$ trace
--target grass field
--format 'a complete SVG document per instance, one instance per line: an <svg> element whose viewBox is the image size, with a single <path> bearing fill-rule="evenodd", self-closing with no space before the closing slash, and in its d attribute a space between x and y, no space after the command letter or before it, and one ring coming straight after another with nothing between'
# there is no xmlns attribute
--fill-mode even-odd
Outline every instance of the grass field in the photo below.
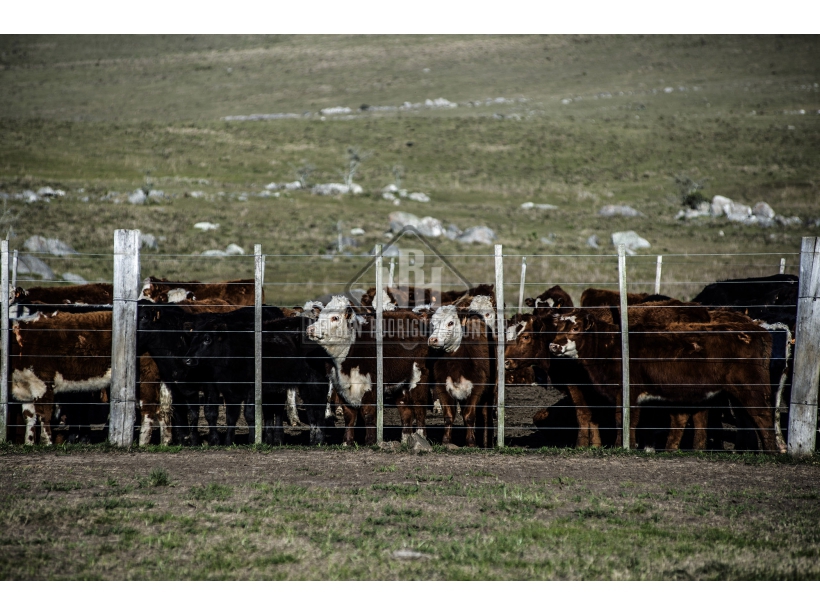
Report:
<svg viewBox="0 0 820 615"><path fill-rule="evenodd" d="M676 579L819 580L820 533L816 522L820 497L817 458L797 463L784 458L731 455L647 455L636 453L508 449L506 453L467 451L418 455L370 450L310 449L120 452L69 446L56 451L0 449L0 579L390 579L394 580L541 579Z"/></svg>
<svg viewBox="0 0 820 615"><path fill-rule="evenodd" d="M0 191L10 194L47 185L68 190L64 199L26 204L10 199L4 222L12 227L12 249L33 234L60 237L82 253L111 253L114 228L138 228L161 238L158 253L143 261L143 272L216 280L252 272L249 259L199 259L192 255L235 242L249 252L258 241L268 253L314 255L286 262L273 280L293 283L270 291L287 304L333 289L327 282L343 282L362 265L357 257L320 258L335 241L338 228L364 227L359 253L384 240L388 213L396 209L434 216L463 228L485 223L495 230L507 254L576 255L571 259L551 259L534 272L536 283L613 281L612 266L602 266L599 254L615 253L608 239L611 231L632 229L651 241L653 254L767 252L793 254L820 214L818 187L820 160L820 38L815 36L669 37L622 36L404 37L2 37L0 48ZM706 196L721 194L747 204L765 200L780 214L798 216L810 226L757 228L716 220L675 221L681 199L675 177L703 182ZM256 196L268 182L295 181L298 168L314 167L310 182L341 181L351 146L366 155L356 179L366 191L360 196L319 197L296 190L265 199ZM778 265L779 255L738 263L688 260L668 270L668 282L704 281ZM91 279L111 279L110 258L51 259L57 274L70 270ZM431 203L402 202L397 208L381 197L381 187L393 181L395 166L403 167L402 186L430 194ZM109 192L127 193L148 184L170 196L161 203L138 206L101 200ZM359 112L360 105L383 106L441 98L456 102L457 108ZM601 218L596 213L604 204L630 204L647 216L635 219ZM299 119L228 123L220 118L236 115L307 112ZM492 254L489 246L467 246L442 238L436 248L447 254ZM490 259L466 258L476 281L491 277ZM558 205L554 211L520 210L524 200ZM597 233L603 249L587 260L587 237ZM320 108L350 106L349 116L319 116ZM203 220L221 224L218 232L196 232L192 224ZM469 103L500 97L512 102L475 106ZM681 296L698 290L682 287Z"/></svg>

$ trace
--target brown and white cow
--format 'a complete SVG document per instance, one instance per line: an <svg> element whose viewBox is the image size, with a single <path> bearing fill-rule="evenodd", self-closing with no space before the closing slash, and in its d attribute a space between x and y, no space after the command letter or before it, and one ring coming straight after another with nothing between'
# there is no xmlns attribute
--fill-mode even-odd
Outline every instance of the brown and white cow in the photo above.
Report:
<svg viewBox="0 0 820 615"><path fill-rule="evenodd" d="M254 305L255 283L252 279L233 280L216 283L204 283L197 281L171 281L150 276L144 280L141 298L158 303L177 303L187 300L202 301L208 299L221 299L234 307ZM264 301L264 289L262 300Z"/></svg>
<svg viewBox="0 0 820 615"><path fill-rule="evenodd" d="M321 345L332 359L331 380L335 390L344 402L345 425L344 445L353 444L357 413L361 412L365 422L365 444L376 444L376 365L375 322L357 314L347 297L336 295L322 310L316 322L307 327L307 336ZM424 436L426 423L425 405L428 399L427 340L424 330L424 319L410 311L397 310L383 313L384 335L383 343L385 396L394 400L399 410L402 423L402 438L405 442L412 433L414 418L417 432Z"/></svg>
<svg viewBox="0 0 820 615"><path fill-rule="evenodd" d="M451 443L456 406L460 405L466 431L465 440L467 446L476 446L476 424L480 430L478 441L485 447L492 446L492 409L494 401L495 381L491 348L488 340L491 332L485 321L485 315L469 312L461 312L452 304L437 309L431 320L431 333L427 343L432 350L431 357L434 395L441 404L444 417L443 445Z"/></svg>
<svg viewBox="0 0 820 615"><path fill-rule="evenodd" d="M109 387L111 378L112 311L76 314L57 312L51 314L41 313L26 321L14 321L10 337L11 396L23 404L23 414L26 425L24 442L33 445L37 418L41 423L41 444L51 444L51 421L54 409L54 395L62 392L99 391ZM160 382L156 364L147 354L140 357L139 395L141 419L140 444L147 444L150 440L151 427L156 422L160 424L163 443L169 443L170 408L161 405Z"/></svg>

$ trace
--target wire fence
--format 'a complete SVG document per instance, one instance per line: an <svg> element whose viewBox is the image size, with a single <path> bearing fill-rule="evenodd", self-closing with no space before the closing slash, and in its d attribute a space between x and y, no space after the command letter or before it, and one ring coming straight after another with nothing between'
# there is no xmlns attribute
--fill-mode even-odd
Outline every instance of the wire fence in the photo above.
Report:
<svg viewBox="0 0 820 615"><path fill-rule="evenodd" d="M364 254L265 254L258 245L254 254L213 258L140 252L138 231L118 231L114 254L17 254L3 244L4 311L0 437L24 444L109 440L118 444L361 443L402 442L413 447L423 440L455 446L614 446L660 450L694 449L807 453L816 443L818 363L813 301L818 295L817 239L805 239L801 253L662 254L504 254L502 248L444 255L413 232ZM35 272L38 259L50 270L83 271L106 282L79 284L75 276L46 280Z"/></svg>

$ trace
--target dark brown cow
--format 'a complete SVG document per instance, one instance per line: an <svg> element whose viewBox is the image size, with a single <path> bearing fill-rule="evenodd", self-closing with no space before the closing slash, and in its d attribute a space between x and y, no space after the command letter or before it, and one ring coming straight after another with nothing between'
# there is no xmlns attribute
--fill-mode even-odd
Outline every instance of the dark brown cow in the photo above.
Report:
<svg viewBox="0 0 820 615"><path fill-rule="evenodd" d="M30 320L14 322L10 339L11 395L23 404L23 415L26 423L25 444L34 444L34 430L37 418L41 421L41 444L51 444L51 421L53 413L54 395L62 392L97 391L109 388L111 377L111 341L112 311L77 314L58 312L48 315L41 313ZM140 357L140 412L141 416L140 443L147 444L150 439L151 426L158 421L162 429L164 443L166 443L168 415L160 406L160 383L156 364L147 354Z"/></svg>
<svg viewBox="0 0 820 615"><path fill-rule="evenodd" d="M157 303L177 303L186 300L202 301L208 299L220 299L234 306L254 306L255 282L251 279L244 279L215 283L202 283L198 281L170 281L164 278L160 279L151 276L145 279L141 297ZM264 289L262 300L264 301Z"/></svg>
<svg viewBox="0 0 820 615"><path fill-rule="evenodd" d="M453 305L439 307L431 319L431 334L427 342L432 349L431 357L434 396L441 404L444 417L443 445L451 443L456 406L460 405L466 432L465 440L467 446L476 446L475 430L477 423L480 430L479 440L484 447L492 446L491 426L495 387L494 361L489 340L491 332L482 315L460 311Z"/></svg>
<svg viewBox="0 0 820 615"><path fill-rule="evenodd" d="M774 435L773 415L770 403L769 362L771 351L771 337L767 331L748 320L744 323L732 322L668 322L663 329L641 328L639 324L631 325L633 313L630 309L630 444L635 445L635 431L640 415L640 403L647 401L665 401L687 405L699 404L725 391L741 405L754 425L765 449L774 453L780 450ZM567 356L576 355L589 374L597 390L615 404L616 408L622 408L620 331L618 326L599 317L600 311L580 309L560 318L558 333L550 347L553 354Z"/></svg>
<svg viewBox="0 0 820 615"><path fill-rule="evenodd" d="M54 287L34 287L27 289L20 287L16 288L14 294L15 302L23 304L42 304L48 306L58 306L68 304L109 305L113 303L113 285L105 283L88 284Z"/></svg>

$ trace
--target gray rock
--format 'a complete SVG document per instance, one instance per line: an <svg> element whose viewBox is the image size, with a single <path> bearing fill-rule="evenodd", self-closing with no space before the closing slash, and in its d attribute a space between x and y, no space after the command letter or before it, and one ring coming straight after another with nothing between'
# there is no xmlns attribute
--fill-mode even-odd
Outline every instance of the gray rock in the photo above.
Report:
<svg viewBox="0 0 820 615"><path fill-rule="evenodd" d="M216 249L202 251L201 256L210 257L224 257L228 255L225 251Z"/></svg>
<svg viewBox="0 0 820 615"><path fill-rule="evenodd" d="M19 195L15 195L20 199L31 203L35 202L39 200L39 198L37 194L30 190L25 190Z"/></svg>
<svg viewBox="0 0 820 615"><path fill-rule="evenodd" d="M235 243L231 243L226 247L225 252L227 256L236 255L244 255L245 253L244 249Z"/></svg>
<svg viewBox="0 0 820 615"><path fill-rule="evenodd" d="M347 184L337 183L330 183L326 184L316 184L311 190L312 194L325 196L329 196L349 194L360 194L364 191L360 185L353 183L348 186Z"/></svg>
<svg viewBox="0 0 820 615"><path fill-rule="evenodd" d="M802 222L800 218L796 216L788 217L788 218L781 215L776 215L774 219L777 223L783 226L798 226L802 224Z"/></svg>
<svg viewBox="0 0 820 615"><path fill-rule="evenodd" d="M542 211L557 210L558 206L553 205L549 204L535 204L534 206L536 210Z"/></svg>
<svg viewBox="0 0 820 615"><path fill-rule="evenodd" d="M613 217L617 216L628 217L635 217L644 216L642 214L630 206L622 205L606 205L599 210L599 215L603 217Z"/></svg>
<svg viewBox="0 0 820 615"><path fill-rule="evenodd" d="M423 193L419 192L413 192L406 197L410 200L418 202L427 203L431 200L429 196Z"/></svg>
<svg viewBox="0 0 820 615"><path fill-rule="evenodd" d="M774 219L776 214L772 208L765 202L759 202L753 207L752 211L755 216L759 218Z"/></svg>
<svg viewBox="0 0 820 615"><path fill-rule="evenodd" d="M65 191L59 189L55 190L50 187L44 187L37 190L37 195L41 197L48 197L52 198L57 197L61 197L65 195Z"/></svg>
<svg viewBox="0 0 820 615"><path fill-rule="evenodd" d="M594 249L600 249L600 246L598 242L598 237L596 234L592 234L587 240L587 246L588 246Z"/></svg>
<svg viewBox="0 0 820 615"><path fill-rule="evenodd" d="M456 240L459 235L463 232L454 224L449 224L445 232L446 237L451 240Z"/></svg>
<svg viewBox="0 0 820 615"><path fill-rule="evenodd" d="M140 237L142 246L149 249L158 250L158 244L157 240L155 236L151 234L142 234L141 232Z"/></svg>
<svg viewBox="0 0 820 615"><path fill-rule="evenodd" d="M394 558L402 560L407 560L428 559L432 557L428 554L425 554L420 552L408 549L401 549L393 552L392 555Z"/></svg>
<svg viewBox="0 0 820 615"><path fill-rule="evenodd" d="M634 231L627 231L623 232L616 232L611 234L612 244L616 247L623 243L628 254L632 255L636 254L635 250L645 248L650 248L651 244L645 239L641 237Z"/></svg>
<svg viewBox="0 0 820 615"><path fill-rule="evenodd" d="M447 234L440 220L432 217L419 218L411 213L397 211L390 214L388 218L391 232L396 233L400 232L402 228L409 225L415 227L419 234L426 237L439 237Z"/></svg>
<svg viewBox="0 0 820 615"><path fill-rule="evenodd" d="M724 205L723 209L729 221L737 222L741 222L752 216L752 212L751 207L733 202Z"/></svg>
<svg viewBox="0 0 820 615"><path fill-rule="evenodd" d="M158 190L150 190L147 196L148 200L152 202L160 202L165 199L165 195L164 191Z"/></svg>
<svg viewBox="0 0 820 615"><path fill-rule="evenodd" d="M45 262L38 258L29 254L20 254L18 258L18 273L31 274L40 276L43 280L53 280L55 276L53 271Z"/></svg>
<svg viewBox="0 0 820 615"><path fill-rule="evenodd" d="M78 252L65 243L58 239L50 238L49 239L36 235L27 239L23 246L28 252L39 252L48 253L56 256L73 255L78 254Z"/></svg>
<svg viewBox="0 0 820 615"><path fill-rule="evenodd" d="M146 203L147 196L142 189L138 189L128 195L128 200L130 204L136 205L140 205Z"/></svg>
<svg viewBox="0 0 820 615"><path fill-rule="evenodd" d="M400 251L397 246L394 244L383 248L382 256L384 257L398 258L400 255ZM370 250L368 254L372 256L375 255L375 247Z"/></svg>
<svg viewBox="0 0 820 615"><path fill-rule="evenodd" d="M409 437L405 443L409 451L416 452L416 453L429 452L433 450L432 446L428 440L421 435L415 432L409 436Z"/></svg>
<svg viewBox="0 0 820 615"><path fill-rule="evenodd" d="M292 182L288 182L282 185L280 185L280 189L289 190L289 191L301 189L303 186L299 180Z"/></svg>
<svg viewBox="0 0 820 615"><path fill-rule="evenodd" d="M477 226L466 229L461 235L457 237L457 241L464 243L480 243L488 245L492 245L497 238L496 234L489 227L483 226Z"/></svg>
<svg viewBox="0 0 820 615"><path fill-rule="evenodd" d="M87 284L88 282L81 276L77 274L67 272L62 274L63 280L70 282L74 284Z"/></svg>

